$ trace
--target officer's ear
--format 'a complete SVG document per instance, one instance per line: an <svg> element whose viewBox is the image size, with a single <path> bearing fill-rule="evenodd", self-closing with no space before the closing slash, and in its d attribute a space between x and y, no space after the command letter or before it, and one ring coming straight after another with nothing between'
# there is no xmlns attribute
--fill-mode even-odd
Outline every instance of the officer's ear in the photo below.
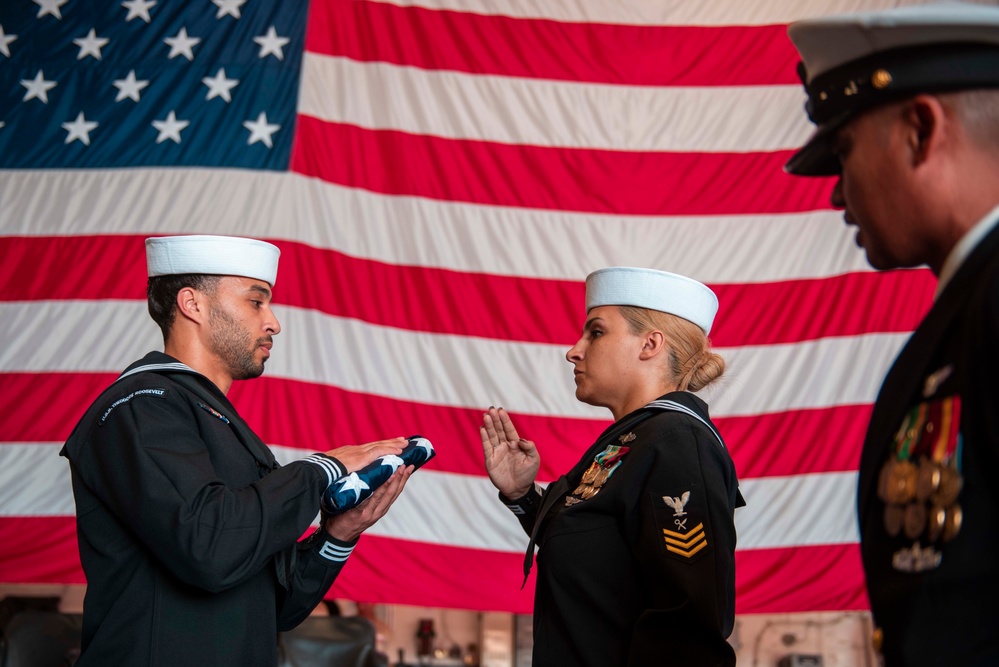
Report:
<svg viewBox="0 0 999 667"><path fill-rule="evenodd" d="M939 98L933 95L921 94L911 99L906 106L903 115L906 131L907 146L910 151L912 166L916 167L924 164L945 148L948 139L947 135L953 119L949 117L947 111Z"/></svg>

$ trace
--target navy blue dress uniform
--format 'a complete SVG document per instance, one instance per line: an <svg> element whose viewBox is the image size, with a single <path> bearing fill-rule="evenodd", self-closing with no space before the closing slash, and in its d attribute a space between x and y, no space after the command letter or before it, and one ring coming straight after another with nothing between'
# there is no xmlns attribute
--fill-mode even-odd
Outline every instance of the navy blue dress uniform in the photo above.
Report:
<svg viewBox="0 0 999 667"><path fill-rule="evenodd" d="M318 530L305 541L295 544L318 514L320 498L333 476L345 473L338 461L321 454L281 467L214 383L163 353L153 352L134 364L93 403L62 449L71 463L81 561L88 580L83 629L83 653L78 665L275 665L277 632L295 627L321 601L354 547Z"/></svg>
<svg viewBox="0 0 999 667"><path fill-rule="evenodd" d="M733 511L744 504L731 456L709 417L706 403L689 391L674 390L617 419L569 472L541 491L538 486L521 499L499 498L513 511L530 538L524 564L525 580L538 545L533 664L537 667L576 667L672 665L734 666L735 652L727 640L734 625L736 532ZM717 296L705 285L684 276L642 268L613 267L592 272L586 279L586 312L605 306L629 306L674 315L698 326L704 337L687 360L675 358L692 372L712 357L706 337L718 308ZM572 349L566 358L575 364L591 357ZM684 348L677 338L667 353L676 358ZM635 384L630 391L655 391L658 381L650 385ZM688 379L666 380L664 386L687 386ZM657 366L653 372L676 372Z"/></svg>
<svg viewBox="0 0 999 667"><path fill-rule="evenodd" d="M81 561L88 584L84 605L80 667L120 665L213 665L274 666L277 662L277 632L295 627L321 601L354 547L320 530L299 542L319 512L322 493L347 471L336 458L317 453L282 467L213 381L165 353L153 352L133 364L91 404L60 452L70 461ZM274 284L279 249L261 241L223 237L177 237L146 240L149 276L194 273L247 276Z"/></svg>
<svg viewBox="0 0 999 667"><path fill-rule="evenodd" d="M744 505L732 461L709 418L705 402L689 392L673 392L629 415L608 428L569 473L552 484L517 501L504 500L529 535L535 534L526 558L528 567L538 544L534 624L534 664L541 667L684 665L735 665L735 652L727 640L734 623L735 508ZM601 484L595 494L585 480L590 470L591 482Z"/></svg>
<svg viewBox="0 0 999 667"><path fill-rule="evenodd" d="M874 643L887 665L999 665L999 314L999 196L995 208L962 237L943 263L935 302L894 363L879 392L864 443L858 481L858 510L862 557L875 626ZM838 174L841 168L829 145L839 128L863 110L913 95L999 87L999 7L942 4L799 22L788 31L802 55L809 114L818 127L809 142L787 163L788 172L805 175Z"/></svg>
<svg viewBox="0 0 999 667"><path fill-rule="evenodd" d="M993 230L962 264L897 359L883 385L871 419L861 459L858 502L863 559L875 621L881 632L882 649L888 665L999 665L999 384L999 230Z"/></svg>

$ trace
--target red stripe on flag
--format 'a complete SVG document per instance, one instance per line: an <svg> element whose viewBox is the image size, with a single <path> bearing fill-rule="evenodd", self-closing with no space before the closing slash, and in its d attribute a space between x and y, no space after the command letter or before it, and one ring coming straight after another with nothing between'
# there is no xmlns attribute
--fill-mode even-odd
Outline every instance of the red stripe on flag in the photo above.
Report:
<svg viewBox="0 0 999 667"><path fill-rule="evenodd" d="M86 583L79 556L75 517L0 517L0 574L0 583L44 583L75 584Z"/></svg>
<svg viewBox="0 0 999 667"><path fill-rule="evenodd" d="M729 347L793 343L830 337L860 335L870 333L893 333L908 332L915 328L931 305L937 280L927 268L913 271L873 272L854 273L822 279L711 286L718 296L719 308L716 323L711 332L711 340L714 346Z"/></svg>
<svg viewBox="0 0 999 667"><path fill-rule="evenodd" d="M0 393L10 397L17 397L16 405L0 421L0 442L63 442L68 438L76 424L86 411L88 407L117 377L117 373L0 373Z"/></svg>
<svg viewBox="0 0 999 667"><path fill-rule="evenodd" d="M364 535L331 590L330 597L423 606L531 613L533 602L534 574L521 591L523 555L438 545ZM740 551L736 553L736 613L785 613L828 610L866 610L868 606L857 544ZM0 522L0 543L5 545L0 557L0 583L86 583L79 560L74 517L1 517ZM462 576L440 576L441 570L450 568ZM393 581L407 581L407 586L399 587ZM392 579L385 577L385 572L393 572Z"/></svg>
<svg viewBox="0 0 999 667"><path fill-rule="evenodd" d="M674 153L543 147L415 135L393 130L372 130L298 115L290 170L333 183L381 193L501 206L628 215L716 215L801 212L827 209L833 179L794 177L783 172L783 166L793 151L762 153Z"/></svg>
<svg viewBox="0 0 999 667"><path fill-rule="evenodd" d="M314 53L430 69L542 79L648 86L739 86L769 84L800 85L795 68L799 59L787 36L785 25L699 27L648 26L559 22L553 20L484 15L353 0L312 0L305 48Z"/></svg>
<svg viewBox="0 0 999 667"><path fill-rule="evenodd" d="M17 301L83 299L146 299L146 261L143 236L2 236L0 242L0 301Z"/></svg>
<svg viewBox="0 0 999 667"><path fill-rule="evenodd" d="M584 282L490 275L383 263L292 242L275 241L283 249L277 302L376 324L417 331L570 346L577 340L584 314L585 288ZM791 343L828 337L912 331L931 304L936 281L927 269L909 271L856 273L822 279L712 286L720 300L720 313L712 333L712 344L722 347ZM0 301L79 299L146 299L143 236L105 236L101 237L38 237L0 238L0 255L11 258L0 266ZM117 258L121 261L87 264L89 270L76 272L71 281L63 280L55 266L76 266L73 259L81 253ZM496 316L496 298L502 297L503 316ZM545 318L537 318L538 304L544 304ZM44 266L42 271L28 270L36 264ZM344 287L366 285L368 290Z"/></svg>
<svg viewBox="0 0 999 667"><path fill-rule="evenodd" d="M870 609L858 543L847 544L736 551L736 613L782 613L835 610L865 610Z"/></svg>
<svg viewBox="0 0 999 667"><path fill-rule="evenodd" d="M428 464L428 469L471 475L484 475L478 430L484 409L436 406L347 391L339 388L265 376L257 380L234 383L229 397L245 419L266 443L322 452L338 446L420 433L433 442L439 455ZM741 478L855 470L870 410L867 404L739 417L718 418L714 420L728 446ZM0 442L64 442L84 410L116 376L111 374L0 373L0 393L19 397L16 410L10 411L0 425ZM583 451L598 438L612 420L591 420L516 414L512 414L521 435L538 443L542 457L541 479L555 479L574 465Z"/></svg>
<svg viewBox="0 0 999 667"><path fill-rule="evenodd" d="M327 597L418 606L526 613L532 612L535 583L534 569L523 590L523 555L518 554L423 543L364 534ZM407 582L401 587L393 582Z"/></svg>

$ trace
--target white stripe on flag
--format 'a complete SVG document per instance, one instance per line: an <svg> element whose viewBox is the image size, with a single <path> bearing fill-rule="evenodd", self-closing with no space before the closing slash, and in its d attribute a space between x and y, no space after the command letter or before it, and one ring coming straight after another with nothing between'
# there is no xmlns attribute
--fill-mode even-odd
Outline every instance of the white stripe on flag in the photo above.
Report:
<svg viewBox="0 0 999 667"><path fill-rule="evenodd" d="M421 470L414 474L390 512L369 530L369 534L452 546L520 553L526 548L526 537L515 518L497 498L496 492L486 477ZM849 543L858 541L854 511L857 473L843 472L741 480L741 487L748 506L736 511L739 550ZM68 462L57 455L62 443L0 444L0 466L9 482L0 492L0 517L41 516L70 516L75 513ZM278 460L285 464L303 458L302 450L276 446L271 448Z"/></svg>
<svg viewBox="0 0 999 667"><path fill-rule="evenodd" d="M478 409L500 404L515 413L607 419L606 411L576 401L572 376L564 356L567 346L503 341L481 338L415 332L329 316L311 310L276 306L283 328L267 367L267 376L289 378L426 404ZM827 338L803 343L718 349L728 362L725 378L703 392L715 417L872 403L887 370L909 333ZM8 341L0 350L0 367L7 372L117 372L161 343L159 331L148 317L145 301L49 301L0 304L0 340ZM830 375L822 370L853 367L865 372Z"/></svg>
<svg viewBox="0 0 999 667"><path fill-rule="evenodd" d="M299 112L326 121L448 138L518 144L627 151L742 152L787 150L802 146L815 128L801 111L806 98L801 86L685 87L605 85L430 70L305 53ZM406 105L392 104L393 99L406 99Z"/></svg>
<svg viewBox="0 0 999 667"><path fill-rule="evenodd" d="M820 2L790 2L786 0L756 0L749 2L726 0L714 0L659 2L644 0L548 0L541 2L533 0L397 0L371 0L392 5L490 15L499 15L517 18L546 19L564 22L646 25L703 26L760 25L786 23L796 19L859 11L866 11L918 4L925 4L926 0L824 0ZM976 4L988 4L988 0L969 0Z"/></svg>
<svg viewBox="0 0 999 667"><path fill-rule="evenodd" d="M295 222L281 229L280 238L388 263L482 273L580 281L591 271L611 265L664 267L710 284L754 283L827 277L870 270L839 210L785 215L742 215L707 217L610 216L487 206L376 194L294 175L231 170L136 169L132 170L0 171L0 227L11 235L163 235L192 232L192 221L210 220L212 233L272 238L275 219ZM159 211L156 216L135 214L146 209ZM364 220L365 234L356 233L359 220Z"/></svg>

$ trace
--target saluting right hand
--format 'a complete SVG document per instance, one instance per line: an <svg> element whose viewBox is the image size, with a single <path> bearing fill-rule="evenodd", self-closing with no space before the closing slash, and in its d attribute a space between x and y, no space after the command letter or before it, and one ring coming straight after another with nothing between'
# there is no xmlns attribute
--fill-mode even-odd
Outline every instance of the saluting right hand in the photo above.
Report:
<svg viewBox="0 0 999 667"><path fill-rule="evenodd" d="M359 445L344 446L326 452L326 455L334 457L347 468L348 473L357 471L383 456L394 454L400 454L407 443L407 438L399 437L393 439L385 440Z"/></svg>
<svg viewBox="0 0 999 667"><path fill-rule="evenodd" d="M480 429L485 461L486 470L493 485L507 498L517 499L527 494L534 484L540 465L540 457L535 444L531 441L520 438L508 414L501 408L490 408L483 416L483 425Z"/></svg>

